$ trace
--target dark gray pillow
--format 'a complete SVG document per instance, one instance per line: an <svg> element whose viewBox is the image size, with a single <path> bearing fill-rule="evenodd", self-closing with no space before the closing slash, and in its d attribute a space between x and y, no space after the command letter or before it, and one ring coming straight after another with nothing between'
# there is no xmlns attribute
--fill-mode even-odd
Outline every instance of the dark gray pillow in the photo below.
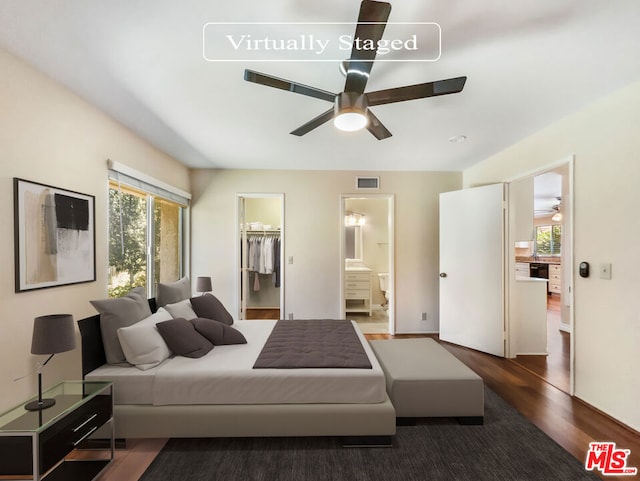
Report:
<svg viewBox="0 0 640 481"><path fill-rule="evenodd" d="M100 314L100 325L105 353L107 363L117 365L128 365L126 358L120 344L117 334L117 329L130 326L152 315L149 305L144 287L138 287L133 289L124 297L89 301Z"/></svg>
<svg viewBox="0 0 640 481"><path fill-rule="evenodd" d="M208 293L201 296L191 298L191 303L194 310L198 317L212 319L229 325L233 324L234 320L230 313L226 309L220 301L213 295Z"/></svg>
<svg viewBox="0 0 640 481"><path fill-rule="evenodd" d="M188 277L184 277L176 282L168 283L158 283L156 294L156 302L158 307L163 307L169 304L173 304L191 297L191 285Z"/></svg>
<svg viewBox="0 0 640 481"><path fill-rule="evenodd" d="M190 322L183 318L178 318L157 323L156 326L160 334L168 346L174 354L192 358L199 358L203 356L213 349L214 345L207 339L195 330L194 326Z"/></svg>
<svg viewBox="0 0 640 481"><path fill-rule="evenodd" d="M205 337L215 345L247 344L246 339L242 333L227 324L206 318L196 318L189 321L201 335Z"/></svg>

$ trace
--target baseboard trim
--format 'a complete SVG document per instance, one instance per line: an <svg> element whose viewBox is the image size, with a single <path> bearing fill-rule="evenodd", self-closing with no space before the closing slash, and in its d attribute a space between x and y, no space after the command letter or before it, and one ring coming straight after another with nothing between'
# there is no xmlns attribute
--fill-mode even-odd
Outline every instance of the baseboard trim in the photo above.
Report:
<svg viewBox="0 0 640 481"><path fill-rule="evenodd" d="M420 331L400 332L396 331L396 335L439 335L439 331Z"/></svg>
<svg viewBox="0 0 640 481"><path fill-rule="evenodd" d="M573 398L590 409L605 417L611 421L617 424L621 427L627 430L631 433L636 436L640 436L640 431L638 431L607 413L595 407L586 401L580 398L576 395L573 395L572 398Z"/></svg>

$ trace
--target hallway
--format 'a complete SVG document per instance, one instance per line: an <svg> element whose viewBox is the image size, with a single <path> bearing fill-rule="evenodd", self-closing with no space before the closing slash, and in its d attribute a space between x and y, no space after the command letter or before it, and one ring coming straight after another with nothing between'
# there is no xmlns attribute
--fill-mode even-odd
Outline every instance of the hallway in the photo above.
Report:
<svg viewBox="0 0 640 481"><path fill-rule="evenodd" d="M548 356L542 356L531 355L521 356L517 356L513 361L528 370L540 377L552 385L567 393L570 393L570 334L559 329L560 325L560 318L561 300L560 296L556 294L551 294L547 300L547 325L548 333L547 338Z"/></svg>

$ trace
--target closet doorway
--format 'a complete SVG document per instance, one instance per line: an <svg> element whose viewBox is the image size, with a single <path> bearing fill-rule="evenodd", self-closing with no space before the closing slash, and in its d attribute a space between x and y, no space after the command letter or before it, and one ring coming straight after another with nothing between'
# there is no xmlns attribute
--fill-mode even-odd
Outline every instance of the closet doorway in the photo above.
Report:
<svg viewBox="0 0 640 481"><path fill-rule="evenodd" d="M283 264L284 240L284 194L238 193L238 211L239 240L238 271L239 319L281 319L284 311L284 268Z"/></svg>
<svg viewBox="0 0 640 481"><path fill-rule="evenodd" d="M340 218L341 226L340 250L342 287L341 292L341 311L344 318L356 321L363 332L368 334L380 333L395 334L394 255L394 196L385 194L343 194L341 200Z"/></svg>

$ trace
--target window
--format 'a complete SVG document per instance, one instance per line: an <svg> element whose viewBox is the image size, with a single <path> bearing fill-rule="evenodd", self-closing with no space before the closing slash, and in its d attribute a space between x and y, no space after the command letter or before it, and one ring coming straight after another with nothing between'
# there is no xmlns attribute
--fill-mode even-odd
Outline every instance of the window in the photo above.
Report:
<svg viewBox="0 0 640 481"><path fill-rule="evenodd" d="M561 255L561 224L555 224L551 225L538 226L536 229L536 255Z"/></svg>
<svg viewBox="0 0 640 481"><path fill-rule="evenodd" d="M151 297L155 295L155 288L158 282L172 282L183 276L183 226L188 200L166 193L162 189L110 170L109 193L109 268L108 291L109 297L119 297L127 293L131 288L142 286L146 288L147 295Z"/></svg>

